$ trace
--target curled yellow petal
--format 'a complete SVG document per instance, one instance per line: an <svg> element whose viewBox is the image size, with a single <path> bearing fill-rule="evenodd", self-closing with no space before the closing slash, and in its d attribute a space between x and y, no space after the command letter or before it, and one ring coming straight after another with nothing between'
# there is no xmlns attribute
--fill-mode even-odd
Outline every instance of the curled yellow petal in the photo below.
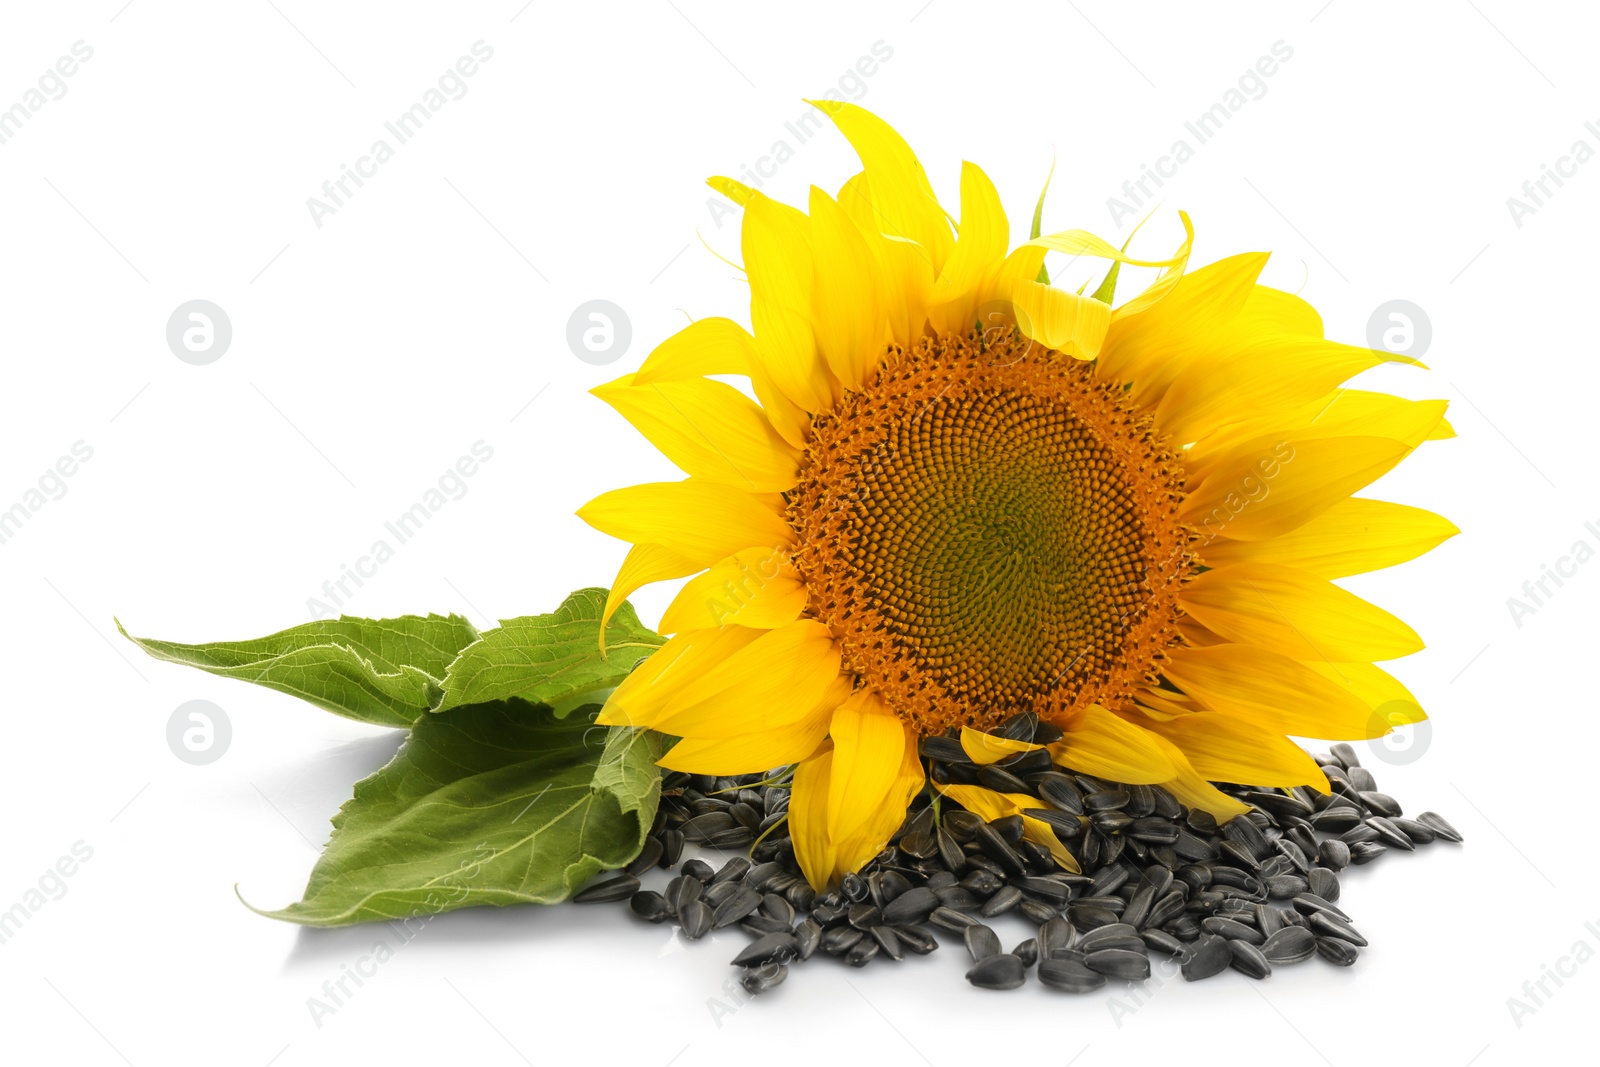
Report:
<svg viewBox="0 0 1600 1067"><path fill-rule="evenodd" d="M1128 784L1156 784L1174 777L1175 769L1160 746L1153 741L1146 730L1099 706L1090 706L1082 711L1065 729L1064 738L1048 746L1055 763L1078 772Z"/></svg>
<svg viewBox="0 0 1600 1067"><path fill-rule="evenodd" d="M960 745L974 764L985 765L994 763L1019 753L1038 750L1047 746L1003 737L963 726L960 737Z"/></svg>
<svg viewBox="0 0 1600 1067"><path fill-rule="evenodd" d="M750 548L736 553L685 584L663 614L659 628L663 634L733 625L760 629L774 629L796 621L805 608L808 592L786 549Z"/></svg>

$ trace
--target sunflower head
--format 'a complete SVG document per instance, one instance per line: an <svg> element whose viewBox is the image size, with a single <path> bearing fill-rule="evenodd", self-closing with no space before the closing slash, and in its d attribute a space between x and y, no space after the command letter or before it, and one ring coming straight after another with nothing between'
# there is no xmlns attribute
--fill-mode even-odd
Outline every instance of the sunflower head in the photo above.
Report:
<svg viewBox="0 0 1600 1067"><path fill-rule="evenodd" d="M1288 736L1368 738L1424 716L1409 692L1375 663L1422 647L1409 626L1330 581L1413 558L1456 532L1449 522L1415 508L1353 496L1428 439L1450 436L1443 404L1343 388L1348 378L1393 356L1324 340L1320 316L1300 299L1257 283L1266 255L1242 254L1190 271L1192 232L1172 256L1139 260L1080 230L1034 238L1014 248L993 183L970 162L961 171L959 224L952 224L908 144L884 122L852 104L820 104L856 149L864 168L833 196L813 187L805 214L721 177L710 183L745 208L740 244L751 291L750 331L726 318L702 318L656 348L637 372L596 390L684 471L685 480L612 490L579 511L596 528L631 542L607 611L645 583L689 577L660 623L673 637L612 694L601 721L649 727L682 738L661 761L668 768L723 776L795 764L791 829L801 866L819 888L876 855L926 784L918 744L935 733L959 737L980 764L1019 751L983 732L1029 712L1061 733L1047 751L1062 767L1131 784L1163 784L1184 803L1227 819L1245 808L1209 783L1327 787L1322 771ZM1089 298L1041 282L1049 250L1161 270L1143 294L1112 308L1113 277ZM1025 812L1027 798L936 782L936 786L987 818ZM1027 835L1072 867L1072 858L1047 823L1023 815ZM716 379L746 377L748 393Z"/></svg>

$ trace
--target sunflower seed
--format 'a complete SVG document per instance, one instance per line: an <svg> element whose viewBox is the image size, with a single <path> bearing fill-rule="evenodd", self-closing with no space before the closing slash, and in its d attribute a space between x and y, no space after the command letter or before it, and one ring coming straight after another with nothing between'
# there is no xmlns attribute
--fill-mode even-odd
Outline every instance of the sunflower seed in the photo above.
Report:
<svg viewBox="0 0 1600 1067"><path fill-rule="evenodd" d="M1205 934L1188 946L1180 960L1180 971L1186 980L1195 981L1211 977L1227 969L1231 964L1233 956L1226 940L1215 935Z"/></svg>
<svg viewBox="0 0 1600 1067"><path fill-rule="evenodd" d="M1223 937L1228 940L1242 940L1258 945L1265 941L1264 935L1258 930L1233 919L1213 916L1201 920L1201 929L1207 933Z"/></svg>
<svg viewBox="0 0 1600 1067"><path fill-rule="evenodd" d="M979 767L977 774L978 785L996 792L1028 794L1032 792L1029 786L1014 774L996 764Z"/></svg>
<svg viewBox="0 0 1600 1067"><path fill-rule="evenodd" d="M896 897L885 906L882 912L883 921L894 924L921 923L940 905L934 891L924 886L919 886L908 890Z"/></svg>
<svg viewBox="0 0 1600 1067"><path fill-rule="evenodd" d="M677 915L685 937L691 940L698 940L713 927L713 910L702 900L690 900Z"/></svg>
<svg viewBox="0 0 1600 1067"><path fill-rule="evenodd" d="M1417 818L1417 821L1433 830L1439 839L1454 843L1459 843L1463 841L1462 835L1446 820L1441 816L1431 811L1422 812Z"/></svg>
<svg viewBox="0 0 1600 1067"><path fill-rule="evenodd" d="M1309 929L1296 926L1286 926L1271 935L1260 948L1267 961L1278 964L1289 964L1308 960L1315 951L1315 937Z"/></svg>
<svg viewBox="0 0 1600 1067"><path fill-rule="evenodd" d="M956 809L946 812L943 817L942 825L960 844L971 840L978 826L982 821L979 817L970 812L960 809Z"/></svg>
<svg viewBox="0 0 1600 1067"><path fill-rule="evenodd" d="M789 932L773 932L761 936L736 955L731 962L737 966L753 966L770 961L783 962L798 956L799 952L798 940Z"/></svg>
<svg viewBox="0 0 1600 1067"><path fill-rule="evenodd" d="M679 914L687 903L701 898L704 888L700 881L687 875L680 874L669 881L663 893L666 902L673 914Z"/></svg>
<svg viewBox="0 0 1600 1067"><path fill-rule="evenodd" d="M1308 880L1298 876L1280 875L1265 880L1264 886L1269 897L1277 899L1291 898L1306 891L1308 887Z"/></svg>
<svg viewBox="0 0 1600 1067"><path fill-rule="evenodd" d="M955 886L936 891L936 896L941 906L960 911L967 911L976 910L979 906L979 901L977 896L962 886Z"/></svg>
<svg viewBox="0 0 1600 1067"><path fill-rule="evenodd" d="M1007 886L1000 889L985 901L979 912L985 917L992 917L1010 910L1023 901L1023 891L1015 886Z"/></svg>
<svg viewBox="0 0 1600 1067"><path fill-rule="evenodd" d="M595 883L572 897L572 902L578 904L601 903L625 900L629 898L640 889L640 880L632 875L622 874L612 878Z"/></svg>
<svg viewBox="0 0 1600 1067"><path fill-rule="evenodd" d="M760 909L763 914L786 925L792 925L796 919L796 910L785 898L770 892L763 895Z"/></svg>
<svg viewBox="0 0 1600 1067"><path fill-rule="evenodd" d="M1025 967L1031 967L1038 961L1039 953L1039 947L1037 939L1029 938L1020 943L1013 949L1011 954L1016 956L1023 961Z"/></svg>
<svg viewBox="0 0 1600 1067"><path fill-rule="evenodd" d="M960 872L966 865L966 856L960 845L948 830L941 828L936 832L936 839L939 856L944 865L952 872Z"/></svg>
<svg viewBox="0 0 1600 1067"><path fill-rule="evenodd" d="M656 891L642 890L633 894L629 899L629 905L634 914L653 923L658 923L669 917L670 909L664 897Z"/></svg>
<svg viewBox="0 0 1600 1067"><path fill-rule="evenodd" d="M1253 979L1265 979L1271 975L1271 965L1261 948L1248 942L1234 940L1228 942L1227 946L1232 956L1230 963L1233 968Z"/></svg>
<svg viewBox="0 0 1600 1067"><path fill-rule="evenodd" d="M1021 987L1025 981L1026 969L1022 960L1013 955L1001 953L985 957L966 972L966 978L974 987L997 990L1008 990Z"/></svg>
<svg viewBox="0 0 1600 1067"><path fill-rule="evenodd" d="M904 959L904 954L899 937L893 928L883 925L879 925L872 928L868 933L877 943L882 954L894 960L899 961Z"/></svg>
<svg viewBox="0 0 1600 1067"><path fill-rule="evenodd" d="M1375 778L1368 768L1358 767L1347 768L1347 776L1350 783L1358 792L1375 791L1377 787Z"/></svg>
<svg viewBox="0 0 1600 1067"><path fill-rule="evenodd" d="M879 942L872 938L863 938L852 947L846 955L846 962L853 967L864 967L881 952Z"/></svg>
<svg viewBox="0 0 1600 1067"><path fill-rule="evenodd" d="M1185 943L1166 931L1153 929L1141 931L1139 936L1148 948L1165 953L1172 956L1181 956L1187 947Z"/></svg>
<svg viewBox="0 0 1600 1067"><path fill-rule="evenodd" d="M1060 915L1060 908L1041 901L1030 899L1024 899L1017 907L1018 911L1031 921L1040 924Z"/></svg>
<svg viewBox="0 0 1600 1067"><path fill-rule="evenodd" d="M931 912L929 919L933 924L954 933L962 933L967 927L979 924L978 919L970 915L947 907L941 906Z"/></svg>
<svg viewBox="0 0 1600 1067"><path fill-rule="evenodd" d="M938 842L932 833L919 830L905 835L899 841L898 846L902 852L920 859L930 859L938 853Z"/></svg>
<svg viewBox="0 0 1600 1067"><path fill-rule="evenodd" d="M753 865L749 859L737 856L729 859L723 865L710 879L711 884L718 884L736 881L745 877L752 870ZM688 870L689 864L685 864L684 874L692 873ZM691 859L690 863L698 862Z"/></svg>
<svg viewBox="0 0 1600 1067"><path fill-rule="evenodd" d="M1150 977L1150 963L1141 941L1137 950L1127 948L1104 948L1087 952L1085 963L1089 968L1108 977L1129 981L1139 981Z"/></svg>
<svg viewBox="0 0 1600 1067"><path fill-rule="evenodd" d="M1350 864L1351 856L1350 848L1348 844L1336 838L1331 838L1322 842L1318 850L1317 859L1326 868L1336 872L1343 869Z"/></svg>
<svg viewBox="0 0 1600 1067"><path fill-rule="evenodd" d="M977 897L986 898L990 896L1005 884L1005 880L987 869L980 868L969 872L957 885Z"/></svg>
<svg viewBox="0 0 1600 1067"><path fill-rule="evenodd" d="M1338 833L1360 825L1362 817L1358 809L1340 806L1327 808L1311 817L1312 825L1318 830L1330 833Z"/></svg>
<svg viewBox="0 0 1600 1067"><path fill-rule="evenodd" d="M1077 786L1069 776L1055 772L1049 772L1040 776L1036 787L1039 796L1049 805L1063 812L1074 815L1081 815L1085 813L1083 797Z"/></svg>
<svg viewBox="0 0 1600 1067"><path fill-rule="evenodd" d="M1284 927L1285 921L1280 909L1269 905L1259 904L1255 906L1256 927L1265 937L1270 938L1275 933Z"/></svg>
<svg viewBox="0 0 1600 1067"><path fill-rule="evenodd" d="M885 920L882 911L874 905L866 903L852 905L847 911L847 920L850 925L862 930L867 930L874 926L880 925Z"/></svg>
<svg viewBox="0 0 1600 1067"><path fill-rule="evenodd" d="M845 898L853 903L859 903L865 900L868 894L868 889L864 880L854 873L849 873L843 878L840 888Z"/></svg>
<svg viewBox="0 0 1600 1067"><path fill-rule="evenodd" d="M1414 844L1421 845L1432 843L1438 836L1432 828L1416 820L1404 818L1395 818L1390 821L1407 836Z"/></svg>
<svg viewBox="0 0 1600 1067"><path fill-rule="evenodd" d="M1330 749L1332 757L1338 761L1339 765L1347 769L1360 766L1360 762L1354 747L1344 741L1332 745Z"/></svg>
<svg viewBox="0 0 1600 1067"><path fill-rule="evenodd" d="M1363 823L1340 834L1338 838L1353 847L1358 844L1377 842L1379 835L1376 829Z"/></svg>
<svg viewBox="0 0 1600 1067"><path fill-rule="evenodd" d="M808 918L797 925L793 935L796 941L797 958L803 961L810 958L819 946L823 932L822 927L813 919Z"/></svg>
<svg viewBox="0 0 1600 1067"><path fill-rule="evenodd" d="M1026 871L1021 858L994 826L984 823L977 827L974 837L983 853L997 862L1008 874L1021 875Z"/></svg>
<svg viewBox="0 0 1600 1067"><path fill-rule="evenodd" d="M734 893L714 907L713 928L723 928L743 920L758 908L762 899L759 893L745 886L739 886Z"/></svg>
<svg viewBox="0 0 1600 1067"><path fill-rule="evenodd" d="M926 758L949 763L972 763L970 758L958 740L937 735L924 738L919 745L919 754Z"/></svg>
<svg viewBox="0 0 1600 1067"><path fill-rule="evenodd" d="M926 955L938 948L938 941L930 934L920 927L901 925L893 927L903 949L919 955Z"/></svg>
<svg viewBox="0 0 1600 1067"><path fill-rule="evenodd" d="M1360 842L1350 846L1352 864L1361 865L1371 862L1388 850L1386 846L1373 842Z"/></svg>
<svg viewBox="0 0 1600 1067"><path fill-rule="evenodd" d="M1404 814L1401 806L1389 795L1370 790L1358 792L1360 799L1369 809L1379 815L1390 817L1396 817Z"/></svg>
<svg viewBox="0 0 1600 1067"><path fill-rule="evenodd" d="M1157 896L1155 887L1149 884L1143 884L1134 893L1121 916L1121 921L1136 929L1143 925Z"/></svg>
<svg viewBox="0 0 1600 1067"><path fill-rule="evenodd" d="M752 969L741 978L741 984L745 991L753 995L766 992L781 984L787 978L788 968L783 962L772 961Z"/></svg>
<svg viewBox="0 0 1600 1067"><path fill-rule="evenodd" d="M702 891L699 897L714 909L742 888L741 883L727 882L714 883Z"/></svg>
<svg viewBox="0 0 1600 1067"><path fill-rule="evenodd" d="M1002 949L999 939L993 930L987 926L980 923L967 927L962 933L968 951L975 963L980 962L986 958L1000 954Z"/></svg>
<svg viewBox="0 0 1600 1067"><path fill-rule="evenodd" d="M843 956L848 952L866 936L861 930L847 926L837 926L826 930L821 934L820 945L824 952L834 956Z"/></svg>
<svg viewBox="0 0 1600 1067"><path fill-rule="evenodd" d="M1319 935L1338 938L1364 948L1369 943L1351 925L1330 913L1318 911L1311 913L1307 917L1311 930Z"/></svg>
<svg viewBox="0 0 1600 1067"><path fill-rule="evenodd" d="M1388 846L1408 851L1414 851L1415 845L1411 838L1390 819L1382 816L1374 816L1366 820L1367 825L1377 831L1380 841Z"/></svg>
<svg viewBox="0 0 1600 1067"><path fill-rule="evenodd" d="M1172 889L1152 906L1144 924L1147 927L1163 927L1171 920L1181 914L1187 904L1182 890Z"/></svg>
<svg viewBox="0 0 1600 1067"><path fill-rule="evenodd" d="M1037 938L1042 958L1052 958L1071 947L1077 934L1071 922L1065 918L1055 917L1042 924Z"/></svg>
<svg viewBox="0 0 1600 1067"><path fill-rule="evenodd" d="M1040 959L1038 966L1038 976L1041 983L1055 990L1073 993L1087 993L1106 985L1106 976L1091 969L1083 963L1066 959Z"/></svg>
<svg viewBox="0 0 1600 1067"><path fill-rule="evenodd" d="M664 846L658 837L646 837L643 847L637 857L624 868L627 874L638 877L655 868L664 854Z"/></svg>
<svg viewBox="0 0 1600 1067"><path fill-rule="evenodd" d="M1357 947L1341 939L1330 937L1321 937L1316 939L1316 953L1325 960L1339 966L1352 966L1360 955Z"/></svg>
<svg viewBox="0 0 1600 1067"><path fill-rule="evenodd" d="M1337 877L1332 870L1322 867L1312 868L1308 881L1308 888L1310 893L1330 902L1338 901L1340 893L1340 885Z"/></svg>
<svg viewBox="0 0 1600 1067"><path fill-rule="evenodd" d="M1296 897L1293 902L1295 909L1300 913L1307 916L1319 912L1330 914L1342 920L1349 921L1350 916L1330 901L1313 893L1307 892Z"/></svg>
<svg viewBox="0 0 1600 1067"><path fill-rule="evenodd" d="M707 842L716 834L734 829L736 825L733 816L725 811L709 811L689 819L679 828L688 842L702 843Z"/></svg>
<svg viewBox="0 0 1600 1067"><path fill-rule="evenodd" d="M1083 831L1083 822L1079 816L1051 808L1030 808L1023 811L1026 816L1047 823L1056 833L1059 839L1070 839L1078 837Z"/></svg>

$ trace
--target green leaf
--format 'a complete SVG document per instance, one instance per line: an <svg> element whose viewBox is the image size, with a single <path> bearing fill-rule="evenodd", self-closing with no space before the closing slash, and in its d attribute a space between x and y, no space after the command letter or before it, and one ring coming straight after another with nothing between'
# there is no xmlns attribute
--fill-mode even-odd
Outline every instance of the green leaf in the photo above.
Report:
<svg viewBox="0 0 1600 1067"><path fill-rule="evenodd" d="M659 801L661 738L646 731L593 725L599 706L591 704L561 719L548 707L513 700L462 707L418 719L406 744L387 766L356 785L354 795L333 820L334 833L314 868L301 902L262 915L306 925L329 926L429 915L465 907L563 901L597 871L623 867L640 852Z"/></svg>
<svg viewBox="0 0 1600 1067"><path fill-rule="evenodd" d="M131 637L118 621L118 630L154 658L198 668L220 676L244 680L302 698L323 709L354 720L384 726L406 727L440 698L448 667L461 651L479 637L477 630L463 617L430 615L377 620L350 617L312 622L254 640L193 645Z"/></svg>
<svg viewBox="0 0 1600 1067"><path fill-rule="evenodd" d="M637 663L665 643L665 639L640 624L631 606L624 602L606 626L606 653L601 652L598 633L608 591L591 588L572 593L554 613L501 621L500 627L485 633L450 665L441 695L431 709L437 711L517 697L563 709L575 698L619 685Z"/></svg>
<svg viewBox="0 0 1600 1067"><path fill-rule="evenodd" d="M1030 228L1030 240L1037 239L1041 234L1042 212L1043 207L1056 164L1056 160L1053 156L1051 167L1037 202ZM1041 263L1040 271L1036 278L1039 283L1047 285L1051 282L1046 267Z"/></svg>

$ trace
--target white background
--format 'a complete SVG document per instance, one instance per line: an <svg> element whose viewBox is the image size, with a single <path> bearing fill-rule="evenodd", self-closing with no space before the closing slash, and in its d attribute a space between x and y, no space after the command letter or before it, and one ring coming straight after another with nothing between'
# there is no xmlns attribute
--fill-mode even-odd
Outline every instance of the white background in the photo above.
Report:
<svg viewBox="0 0 1600 1067"><path fill-rule="evenodd" d="M1592 675L1600 563L1585 564L1518 626L1506 603L1581 540L1600 549L1593 448L1595 242L1600 162L1586 164L1518 227L1505 202L1582 139L1599 149L1594 13L1577 4L1434 3L1078 4L717 4L313 4L300 0L103 0L7 7L0 39L0 107L10 107L80 39L94 54L0 149L0 297L5 367L0 510L17 502L79 440L94 454L0 551L0 641L8 673L0 910L18 902L80 840L93 854L0 950L0 1054L9 1062L254 1065L370 1062L552 1063L590 1055L647 1065L861 1059L956 1066L1005 1052L1041 1064L1137 1063L1222 1055L1328 1063L1504 1064L1590 1060L1600 962L1585 962L1536 1004L1522 990L1584 942L1600 951L1591 823L1596 732ZM958 941L928 958L852 971L817 959L770 998L742 1005L722 987L743 934L686 947L616 908L477 911L433 920L319 1026L307 1004L392 930L307 931L256 917L233 894L272 908L295 898L350 784L386 760L398 736L336 719L285 696L151 661L116 636L113 613L135 633L181 640L252 637L308 620L313 598L480 440L494 457L344 605L359 616L459 611L477 623L550 609L574 586L607 584L624 550L571 514L599 490L677 475L586 389L628 370L690 314L746 316L743 283L701 244L738 259L737 218L714 219L701 178L755 164L780 138L796 149L765 189L800 204L810 182L833 191L857 166L831 130L799 146L783 125L839 84L899 127L953 207L961 159L978 161L996 181L1020 235L1053 155L1059 160L1044 223L1125 237L1105 201L1156 159L1279 40L1294 54L1169 183L1137 247L1161 255L1176 244L1178 207L1197 221L1197 264L1242 250L1274 250L1264 280L1314 301L1334 338L1360 343L1375 307L1407 298L1431 318L1430 371L1383 368L1377 387L1450 399L1459 440L1430 445L1373 492L1442 511L1466 532L1419 562L1348 583L1415 624L1430 646L1397 668L1434 716L1426 757L1401 767L1366 759L1408 810L1439 809L1469 837L1355 871L1342 902L1374 944L1349 971L1309 962L1253 984L1238 974L1067 998L1036 985L1007 996L967 988ZM494 58L319 229L305 206L480 39ZM627 309L634 342L612 366L581 363L564 341L570 312L597 297ZM164 740L172 709L200 697L226 708L232 747L208 767L180 763ZM235 336L208 367L178 361L163 334L174 307L199 297L225 308ZM868 78L844 77L879 41L893 52ZM637 598L647 622L665 605L659 592Z"/></svg>

